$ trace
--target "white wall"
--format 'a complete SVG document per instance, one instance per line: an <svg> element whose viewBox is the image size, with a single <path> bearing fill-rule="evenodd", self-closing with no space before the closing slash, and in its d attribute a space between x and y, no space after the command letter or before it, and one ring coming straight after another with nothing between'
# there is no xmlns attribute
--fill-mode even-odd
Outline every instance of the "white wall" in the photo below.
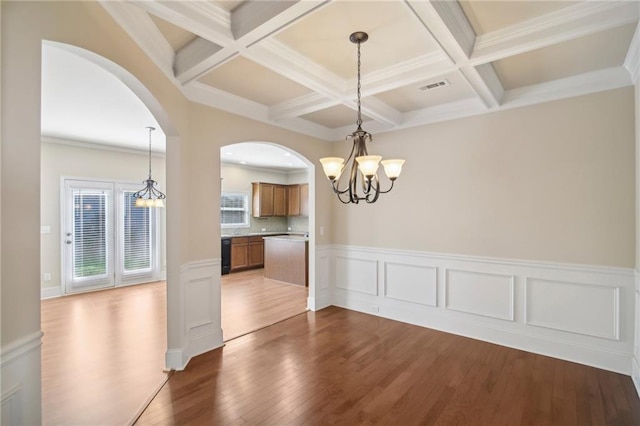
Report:
<svg viewBox="0 0 640 426"><path fill-rule="evenodd" d="M137 183L142 189L142 181L146 179L148 167L148 154L144 152L106 150L89 144L85 148L76 144L71 145L59 140L54 143L46 142L42 144L41 155L41 225L50 227L50 233L41 235L41 280L45 273L51 273L51 282L40 281L44 298L64 294L63 286L61 282L61 240L60 195L62 178L80 178ZM166 192L165 158L163 154L152 154L152 176L158 183L158 187L161 191ZM158 209L160 224L160 272L163 277L166 272L166 240L165 236L166 218L164 209Z"/></svg>

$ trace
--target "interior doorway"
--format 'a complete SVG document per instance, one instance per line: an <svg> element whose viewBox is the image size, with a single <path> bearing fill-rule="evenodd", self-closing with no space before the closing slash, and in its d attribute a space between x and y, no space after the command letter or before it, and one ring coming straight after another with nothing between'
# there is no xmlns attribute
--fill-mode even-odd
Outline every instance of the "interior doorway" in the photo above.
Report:
<svg viewBox="0 0 640 426"><path fill-rule="evenodd" d="M221 147L221 214L220 219L223 274L221 281L221 309L223 336L226 341L307 311L309 296L315 288L312 271L314 267L312 236L315 210L313 200L309 195L313 180L314 167L310 162L298 153L280 145L266 142L246 142ZM300 279L294 279L273 273L275 261L270 257L269 246L275 238L287 238L296 239L299 247L304 247L304 258L285 255L285 262L297 262L306 275Z"/></svg>

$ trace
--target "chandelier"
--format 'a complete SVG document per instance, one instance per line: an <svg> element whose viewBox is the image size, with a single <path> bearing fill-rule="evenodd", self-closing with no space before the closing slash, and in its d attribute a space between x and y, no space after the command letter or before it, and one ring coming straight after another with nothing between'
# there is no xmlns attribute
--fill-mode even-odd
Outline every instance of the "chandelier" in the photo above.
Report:
<svg viewBox="0 0 640 426"><path fill-rule="evenodd" d="M146 127L149 131L149 160L148 179L144 181L145 187L139 191L134 193L133 195L136 199L135 204L136 207L164 207L164 200L167 196L156 188L157 182L152 179L151 164L151 132L156 129L153 127Z"/></svg>
<svg viewBox="0 0 640 426"><path fill-rule="evenodd" d="M368 40L368 33L358 31L350 35L349 40L357 45L357 130L346 137L346 142L352 142L352 148L346 163L343 158L335 157L328 157L320 159L325 174L331 182L332 189L342 203L347 204L352 203L357 204L363 200L369 203L373 203L378 199L379 195L390 192L396 180L400 174L405 160L397 159L382 160L381 156L367 154L366 142L372 142L372 135L362 129L361 98L361 72L360 45ZM383 165L385 174L391 183L387 190L381 190L378 175L379 164ZM349 167L349 176L348 185L340 190L340 179L346 167ZM360 187L362 194L358 193Z"/></svg>

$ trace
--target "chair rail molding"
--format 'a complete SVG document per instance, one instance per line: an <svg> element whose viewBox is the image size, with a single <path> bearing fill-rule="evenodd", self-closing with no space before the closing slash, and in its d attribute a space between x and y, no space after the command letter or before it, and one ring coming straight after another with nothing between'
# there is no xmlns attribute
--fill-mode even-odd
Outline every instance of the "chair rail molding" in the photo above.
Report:
<svg viewBox="0 0 640 426"><path fill-rule="evenodd" d="M630 268L623 268L508 259L340 245L323 246L319 270L327 276L319 278L320 283L328 280L332 305L519 349L630 375L637 370L636 387L640 382L640 373L636 308L640 303L639 273Z"/></svg>
<svg viewBox="0 0 640 426"><path fill-rule="evenodd" d="M0 354L0 371L1 383L0 398L1 412L0 424L14 425L23 424L41 424L41 385L40 381L41 359L42 331L38 331L2 347Z"/></svg>

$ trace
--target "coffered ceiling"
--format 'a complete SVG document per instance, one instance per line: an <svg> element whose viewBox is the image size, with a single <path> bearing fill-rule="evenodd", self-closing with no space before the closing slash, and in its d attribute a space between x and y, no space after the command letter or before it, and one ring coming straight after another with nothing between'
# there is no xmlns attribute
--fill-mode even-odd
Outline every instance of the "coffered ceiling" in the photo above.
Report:
<svg viewBox="0 0 640 426"><path fill-rule="evenodd" d="M639 71L640 41L638 26L640 3L636 1L467 1L388 0L277 1L102 1L102 5L186 96L193 101L331 141L342 139L354 130L356 117L356 46L347 39L353 31L366 31L370 39L362 45L362 104L365 130L375 133L628 86Z"/></svg>

